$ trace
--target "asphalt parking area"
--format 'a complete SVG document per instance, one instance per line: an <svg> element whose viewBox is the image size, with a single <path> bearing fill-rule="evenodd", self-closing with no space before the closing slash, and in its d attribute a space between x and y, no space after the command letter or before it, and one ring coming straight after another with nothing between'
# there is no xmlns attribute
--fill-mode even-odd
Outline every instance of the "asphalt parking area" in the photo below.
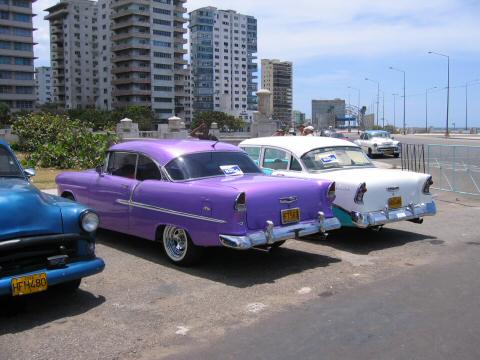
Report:
<svg viewBox="0 0 480 360"><path fill-rule="evenodd" d="M69 296L53 291L12 302L3 302L0 308L0 346L2 359L98 359L157 359L207 344L229 334L232 330L244 328L282 312L286 312L310 300L332 298L350 289L366 284L391 278L412 268L428 264L439 258L480 245L479 233L480 225L471 219L480 216L480 200L458 199L454 195L440 194L437 202L439 213L420 225L407 222L392 225L379 232L355 230L333 231L325 241L313 237L299 241L288 241L283 247L272 253L256 250L241 252L225 249L213 249L208 252L202 264L193 268L178 268L168 263L158 244L110 232L99 232L97 252L108 263L104 272L84 280L80 291Z"/></svg>

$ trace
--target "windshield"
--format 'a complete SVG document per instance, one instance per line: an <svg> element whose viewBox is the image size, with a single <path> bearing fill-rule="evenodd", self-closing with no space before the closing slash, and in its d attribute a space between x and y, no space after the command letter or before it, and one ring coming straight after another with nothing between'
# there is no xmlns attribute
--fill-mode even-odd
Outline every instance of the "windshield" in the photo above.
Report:
<svg viewBox="0 0 480 360"><path fill-rule="evenodd" d="M309 152L302 156L301 160L302 160L306 168L310 171L316 171L328 169L348 167L359 167L372 166L372 164L368 158L362 150L356 147L342 146L344 147L332 147L316 149Z"/></svg>
<svg viewBox="0 0 480 360"><path fill-rule="evenodd" d="M262 172L248 156L248 155L242 152L204 152L185 155L177 158L169 162L165 167L170 176L174 180L188 180L207 177L220 176L232 176L246 174L258 174Z"/></svg>
<svg viewBox="0 0 480 360"><path fill-rule="evenodd" d="M23 177L23 174L16 161L13 155L4 147L0 146L0 176L6 176Z"/></svg>
<svg viewBox="0 0 480 360"><path fill-rule="evenodd" d="M373 137L388 138L390 138L390 134L388 132L380 131L375 131L377 132L372 132L368 133Z"/></svg>

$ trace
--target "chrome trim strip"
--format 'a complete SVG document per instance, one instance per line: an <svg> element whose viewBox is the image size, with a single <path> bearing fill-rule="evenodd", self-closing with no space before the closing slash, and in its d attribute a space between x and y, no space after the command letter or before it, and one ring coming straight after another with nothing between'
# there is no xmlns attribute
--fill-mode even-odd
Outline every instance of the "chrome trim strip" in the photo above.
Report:
<svg viewBox="0 0 480 360"><path fill-rule="evenodd" d="M226 223L227 221L198 215L177 211L146 204L136 202L128 200L118 199L117 198L116 202L123 205L131 206L154 211L165 213L167 214L180 216L194 219L199 220L222 224Z"/></svg>

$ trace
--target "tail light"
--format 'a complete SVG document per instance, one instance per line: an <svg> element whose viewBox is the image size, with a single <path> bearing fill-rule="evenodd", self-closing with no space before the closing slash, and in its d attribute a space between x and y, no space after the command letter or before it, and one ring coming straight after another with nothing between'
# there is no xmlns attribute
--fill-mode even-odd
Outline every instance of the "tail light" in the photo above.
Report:
<svg viewBox="0 0 480 360"><path fill-rule="evenodd" d="M335 182L332 182L329 186L327 190L327 197L330 202L333 202L335 200L336 196L335 194L336 184Z"/></svg>
<svg viewBox="0 0 480 360"><path fill-rule="evenodd" d="M235 202L234 209L237 211L242 212L246 211L246 196L245 192L242 192L236 197Z"/></svg>
<svg viewBox="0 0 480 360"><path fill-rule="evenodd" d="M433 185L433 181L432 176L428 176L430 177L427 179L423 188L423 193L426 194L430 194L430 186Z"/></svg>
<svg viewBox="0 0 480 360"><path fill-rule="evenodd" d="M355 203L359 204L363 204L363 197L364 195L367 191L366 183L362 183L357 190L354 200Z"/></svg>

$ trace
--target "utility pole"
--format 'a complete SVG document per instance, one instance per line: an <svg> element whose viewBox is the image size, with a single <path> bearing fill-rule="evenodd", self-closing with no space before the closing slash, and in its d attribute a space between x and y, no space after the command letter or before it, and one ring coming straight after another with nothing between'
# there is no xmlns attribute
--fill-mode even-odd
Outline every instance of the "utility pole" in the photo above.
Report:
<svg viewBox="0 0 480 360"><path fill-rule="evenodd" d="M428 93L429 91L437 88L437 86L434 87L426 89L425 94L425 133L428 133Z"/></svg>
<svg viewBox="0 0 480 360"><path fill-rule="evenodd" d="M391 94L393 95L394 102L393 103L393 121L394 133L396 130L396 96L398 96L398 94L396 93Z"/></svg>
<svg viewBox="0 0 480 360"><path fill-rule="evenodd" d="M447 106L446 122L446 126L445 137L449 137L449 109L450 89L450 58L449 56L444 54L431 51L427 53L441 56L447 58L447 101L446 108Z"/></svg>
<svg viewBox="0 0 480 360"><path fill-rule="evenodd" d="M377 127L379 124L379 105L380 87L380 83L378 81L367 78L365 78L365 80L373 82L377 84L377 100L376 102L377 106L376 113L376 117Z"/></svg>
<svg viewBox="0 0 480 360"><path fill-rule="evenodd" d="M406 135L406 72L403 70L390 66L389 69L392 70L400 72L404 73L403 74L403 119L403 134Z"/></svg>
<svg viewBox="0 0 480 360"><path fill-rule="evenodd" d="M385 94L383 90L382 93L382 104L383 102L382 107L382 128L385 128L385 116L384 118L385 114Z"/></svg>

